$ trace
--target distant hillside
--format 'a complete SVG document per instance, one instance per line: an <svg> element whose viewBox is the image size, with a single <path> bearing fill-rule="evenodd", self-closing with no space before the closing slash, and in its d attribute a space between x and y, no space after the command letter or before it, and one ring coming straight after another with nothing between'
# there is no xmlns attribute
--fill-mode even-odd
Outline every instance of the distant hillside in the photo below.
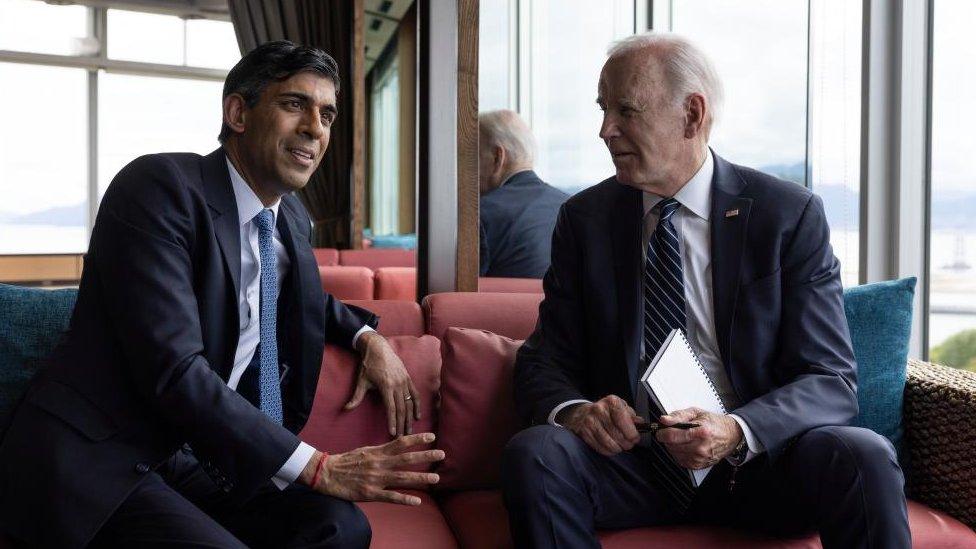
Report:
<svg viewBox="0 0 976 549"><path fill-rule="evenodd" d="M79 203L74 205L51 208L23 215L18 215L7 212L0 212L0 221L12 225L43 225L66 226L82 226L86 225L87 216L85 204Z"/></svg>

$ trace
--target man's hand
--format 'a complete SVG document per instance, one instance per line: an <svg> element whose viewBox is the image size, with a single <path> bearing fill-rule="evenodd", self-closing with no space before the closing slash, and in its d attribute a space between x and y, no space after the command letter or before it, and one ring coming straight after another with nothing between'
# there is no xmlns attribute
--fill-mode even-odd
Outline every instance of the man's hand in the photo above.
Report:
<svg viewBox="0 0 976 549"><path fill-rule="evenodd" d="M410 505L420 505L420 498L400 493L386 488L404 488L413 487L425 489L427 485L438 483L438 474L398 470L408 466L427 464L442 460L446 456L442 450L406 451L412 447L433 442L435 438L434 433L421 433L401 437L384 445L361 448L345 453L331 455L327 458L317 479L312 477L323 453L316 451L298 480L319 492L350 501L380 501Z"/></svg>
<svg viewBox="0 0 976 549"><path fill-rule="evenodd" d="M561 411L556 421L573 432L599 453L606 456L611 456L634 447L641 439L634 423L641 421L634 410L622 399L614 395L609 395L595 402L575 405L566 410Z"/></svg>
<svg viewBox="0 0 976 549"><path fill-rule="evenodd" d="M388 417L388 430L391 436L398 436L412 433L412 421L421 419L421 405L418 393L404 365L384 337L373 331L362 333L356 345L362 357L354 393L344 408L349 411L359 405L369 389L376 388L382 397Z"/></svg>
<svg viewBox="0 0 976 549"><path fill-rule="evenodd" d="M661 425L671 425L681 422L698 423L699 427L686 430L678 429L661 429L656 433L656 437L682 467L693 469L702 469L713 465L732 453L744 435L738 423L730 416L708 412L695 408L676 411L668 415L661 416L660 421Z"/></svg>

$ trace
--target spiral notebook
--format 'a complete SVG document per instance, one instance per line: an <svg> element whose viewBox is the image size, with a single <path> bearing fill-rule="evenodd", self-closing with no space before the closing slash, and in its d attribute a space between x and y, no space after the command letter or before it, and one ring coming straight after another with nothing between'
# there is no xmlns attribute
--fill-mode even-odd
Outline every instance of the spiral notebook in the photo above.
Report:
<svg viewBox="0 0 976 549"><path fill-rule="evenodd" d="M652 400L661 409L668 413L691 407L696 407L706 411L723 414L727 413L716 389L683 333L680 329L674 329L665 340L645 371L640 381ZM689 475L696 487L703 482L711 468L689 471Z"/></svg>

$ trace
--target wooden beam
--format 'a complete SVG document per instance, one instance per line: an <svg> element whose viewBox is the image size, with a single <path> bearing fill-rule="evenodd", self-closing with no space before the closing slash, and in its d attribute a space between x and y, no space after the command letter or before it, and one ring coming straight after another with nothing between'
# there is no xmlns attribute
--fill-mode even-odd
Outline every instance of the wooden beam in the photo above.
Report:
<svg viewBox="0 0 976 549"><path fill-rule="evenodd" d="M414 4L405 14L398 33L399 97L398 168L398 232L403 233L416 232L415 216L417 188L416 167L416 158L417 76L416 72L417 56L417 25L416 8Z"/></svg>
<svg viewBox="0 0 976 549"><path fill-rule="evenodd" d="M479 258L479 194L478 171L478 44L479 0L458 0L457 65L457 172L458 194L456 281L456 291L478 291Z"/></svg>
<svg viewBox="0 0 976 549"><path fill-rule="evenodd" d="M350 218L351 246L354 250L362 248L363 231L365 215L365 196L366 110L365 51L365 25L364 0L353 0L352 63L352 80L350 88L353 95L353 154L351 170L351 214Z"/></svg>

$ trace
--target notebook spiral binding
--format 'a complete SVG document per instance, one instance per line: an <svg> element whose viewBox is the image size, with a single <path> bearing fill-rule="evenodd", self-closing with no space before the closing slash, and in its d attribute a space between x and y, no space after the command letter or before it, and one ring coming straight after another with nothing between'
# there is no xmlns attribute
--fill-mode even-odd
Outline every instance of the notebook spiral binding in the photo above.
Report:
<svg viewBox="0 0 976 549"><path fill-rule="evenodd" d="M718 391L697 354L692 347L683 330L677 329L677 334L680 338L682 342L689 352L709 385L711 391L720 405L723 413L726 413L725 404L721 398Z"/></svg>

